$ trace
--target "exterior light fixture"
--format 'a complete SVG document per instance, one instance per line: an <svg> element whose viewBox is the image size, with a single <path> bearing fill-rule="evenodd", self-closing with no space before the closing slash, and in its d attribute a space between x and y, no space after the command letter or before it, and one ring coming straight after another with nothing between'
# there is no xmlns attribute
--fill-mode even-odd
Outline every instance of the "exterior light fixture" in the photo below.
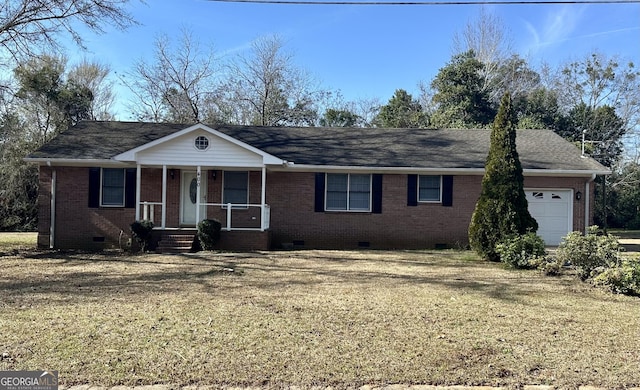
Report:
<svg viewBox="0 0 640 390"><path fill-rule="evenodd" d="M577 191L575 196L576 200L579 200L577 201L581 200L582 197L582 193L579 191Z"/></svg>

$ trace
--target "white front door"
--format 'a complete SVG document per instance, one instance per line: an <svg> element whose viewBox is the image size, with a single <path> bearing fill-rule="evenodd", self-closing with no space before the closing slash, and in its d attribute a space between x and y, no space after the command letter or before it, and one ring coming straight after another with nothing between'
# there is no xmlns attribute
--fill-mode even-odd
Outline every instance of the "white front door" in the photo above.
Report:
<svg viewBox="0 0 640 390"><path fill-rule="evenodd" d="M197 189L197 173L192 171L182 171L181 194L181 214L180 221L181 225L196 226L196 211ZM206 177L206 171L201 172L200 195L200 203L206 203L207 186ZM201 206L199 217L201 220L206 218L206 206Z"/></svg>
<svg viewBox="0 0 640 390"><path fill-rule="evenodd" d="M573 193L571 190L531 189L525 189L530 214L538 223L538 230L537 234L542 237L546 244L554 246L558 245L563 237L567 235L572 229L573 223L572 224L573 216L572 210L573 204Z"/></svg>

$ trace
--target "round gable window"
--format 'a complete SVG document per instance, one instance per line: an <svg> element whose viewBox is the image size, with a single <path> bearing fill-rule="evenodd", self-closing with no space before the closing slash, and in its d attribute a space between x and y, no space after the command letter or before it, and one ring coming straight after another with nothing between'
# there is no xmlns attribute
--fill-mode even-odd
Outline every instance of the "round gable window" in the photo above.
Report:
<svg viewBox="0 0 640 390"><path fill-rule="evenodd" d="M209 141L207 137L203 136L198 136L195 140L195 144L196 149L203 151L209 148Z"/></svg>

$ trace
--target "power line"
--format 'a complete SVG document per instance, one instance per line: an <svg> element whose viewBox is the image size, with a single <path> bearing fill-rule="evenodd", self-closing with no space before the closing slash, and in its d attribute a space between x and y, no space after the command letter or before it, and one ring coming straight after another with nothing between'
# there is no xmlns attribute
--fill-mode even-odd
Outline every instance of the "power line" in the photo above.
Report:
<svg viewBox="0 0 640 390"><path fill-rule="evenodd" d="M376 6L433 6L456 5L543 5L566 4L640 4L640 0L532 0L528 1L524 0L477 0L429 1L343 1L321 0L311 0L307 1L301 0L206 0L212 2L240 3L263 4L300 5L353 5Z"/></svg>

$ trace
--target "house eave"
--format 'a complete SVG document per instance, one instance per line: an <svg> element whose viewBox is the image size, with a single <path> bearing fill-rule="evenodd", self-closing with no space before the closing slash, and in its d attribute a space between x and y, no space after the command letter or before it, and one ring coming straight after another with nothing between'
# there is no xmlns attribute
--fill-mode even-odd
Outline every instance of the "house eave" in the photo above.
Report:
<svg viewBox="0 0 640 390"><path fill-rule="evenodd" d="M526 176L542 176L565 177L591 177L594 175L600 176L603 175L610 175L612 172L609 170L562 170L540 169L523 169L523 174Z"/></svg>
<svg viewBox="0 0 640 390"><path fill-rule="evenodd" d="M324 165L298 164L286 161L282 164L268 167L270 171L293 172L333 172L337 173L346 172L368 172L394 174L419 174L423 173L436 174L445 174L455 172L459 174L463 173L481 175L484 173L484 169L460 168L449 169L437 168L398 167L384 167L362 166L346 166Z"/></svg>
<svg viewBox="0 0 640 390"><path fill-rule="evenodd" d="M268 167L273 171L308 172L366 172L396 174L433 174L456 175L482 175L486 172L484 168L429 168L407 167L384 167L362 166L346 166L324 165L296 164L286 162L282 164ZM611 174L611 171L605 170L577 170L545 169L523 169L524 176L542 176L565 177L590 177L594 175L606 175Z"/></svg>
<svg viewBox="0 0 640 390"><path fill-rule="evenodd" d="M23 159L26 163L32 163L40 165L53 166L62 166L85 167L95 166L106 167L110 166L117 167L122 167L131 166L133 165L128 163L111 159L81 159L59 158L34 158L28 157Z"/></svg>

